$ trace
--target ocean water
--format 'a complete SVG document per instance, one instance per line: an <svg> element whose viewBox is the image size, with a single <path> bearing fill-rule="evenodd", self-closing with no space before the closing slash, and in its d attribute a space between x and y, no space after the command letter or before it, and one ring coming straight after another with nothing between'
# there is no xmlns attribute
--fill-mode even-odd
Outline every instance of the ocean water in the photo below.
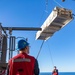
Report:
<svg viewBox="0 0 75 75"><path fill-rule="evenodd" d="M75 75L75 72L59 72L59 75ZM50 74L49 72L47 73L45 72L43 73L43 72L39 74L41 75L52 75L50 71Z"/></svg>

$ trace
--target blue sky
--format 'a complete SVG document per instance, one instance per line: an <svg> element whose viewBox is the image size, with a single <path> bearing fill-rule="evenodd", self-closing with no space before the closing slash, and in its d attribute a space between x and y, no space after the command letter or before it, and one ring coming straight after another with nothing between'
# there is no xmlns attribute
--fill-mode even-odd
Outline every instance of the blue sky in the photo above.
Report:
<svg viewBox="0 0 75 75"><path fill-rule="evenodd" d="M46 3L47 0L0 0L0 22L1 22L3 27L39 27L39 29L44 22L48 16L54 8L56 6L60 6L55 2L57 1L61 6L65 8L73 10L72 11L74 15L75 13L75 9L74 4L75 6L75 1L73 0L65 0L65 2L62 2L62 0L48 0L48 4L47 6ZM51 72L53 69L53 65L56 65L58 69L60 72L63 71L67 71L71 72L69 71L75 72L75 19L72 21L66 26L57 32L50 38L46 41L44 43L41 51L38 58L38 61L41 73L42 72ZM37 31L13 31L12 34L13 36L20 37L28 38L28 42L29 42L31 47L30 50L30 55L34 56L36 58L38 53L40 49L41 43L42 45L42 40L35 40L36 34ZM15 50L13 56L17 54L17 50L16 52ZM16 43L17 45L17 41L20 39L16 39ZM7 58L8 60L8 56L7 54Z"/></svg>

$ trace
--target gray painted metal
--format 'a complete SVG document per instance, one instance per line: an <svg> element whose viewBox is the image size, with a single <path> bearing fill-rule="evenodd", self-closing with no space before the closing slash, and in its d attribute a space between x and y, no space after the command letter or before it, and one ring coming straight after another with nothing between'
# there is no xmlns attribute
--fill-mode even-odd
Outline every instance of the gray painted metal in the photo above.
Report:
<svg viewBox="0 0 75 75"><path fill-rule="evenodd" d="M42 30L42 28L39 28L35 27L37 28L31 27L2 27L6 30L24 30L33 31Z"/></svg>
<svg viewBox="0 0 75 75"><path fill-rule="evenodd" d="M2 47L2 48L1 61L2 62L6 62L6 58L7 48L7 38L4 34L3 36Z"/></svg>
<svg viewBox="0 0 75 75"><path fill-rule="evenodd" d="M0 70L6 70L7 68L8 63L5 63L1 62L0 65Z"/></svg>
<svg viewBox="0 0 75 75"><path fill-rule="evenodd" d="M2 29L6 36L7 36L6 30L2 27L1 22L0 24L0 28Z"/></svg>

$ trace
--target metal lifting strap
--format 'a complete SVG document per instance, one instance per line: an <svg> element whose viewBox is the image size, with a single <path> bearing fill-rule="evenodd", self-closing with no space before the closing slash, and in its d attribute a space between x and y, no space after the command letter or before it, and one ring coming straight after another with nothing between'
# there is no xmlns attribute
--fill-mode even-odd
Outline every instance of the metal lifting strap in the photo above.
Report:
<svg viewBox="0 0 75 75"><path fill-rule="evenodd" d="M37 55L36 59L38 59L40 53L42 49L44 43L44 39L41 45L40 49Z"/></svg>

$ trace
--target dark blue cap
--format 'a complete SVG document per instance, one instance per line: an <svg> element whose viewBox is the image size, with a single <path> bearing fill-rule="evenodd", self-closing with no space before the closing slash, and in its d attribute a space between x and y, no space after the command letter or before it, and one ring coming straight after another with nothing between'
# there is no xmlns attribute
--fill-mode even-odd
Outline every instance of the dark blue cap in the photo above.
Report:
<svg viewBox="0 0 75 75"><path fill-rule="evenodd" d="M29 46L29 44L26 40L22 39L23 40L19 40L18 43L18 48L19 50L25 48L27 46Z"/></svg>

